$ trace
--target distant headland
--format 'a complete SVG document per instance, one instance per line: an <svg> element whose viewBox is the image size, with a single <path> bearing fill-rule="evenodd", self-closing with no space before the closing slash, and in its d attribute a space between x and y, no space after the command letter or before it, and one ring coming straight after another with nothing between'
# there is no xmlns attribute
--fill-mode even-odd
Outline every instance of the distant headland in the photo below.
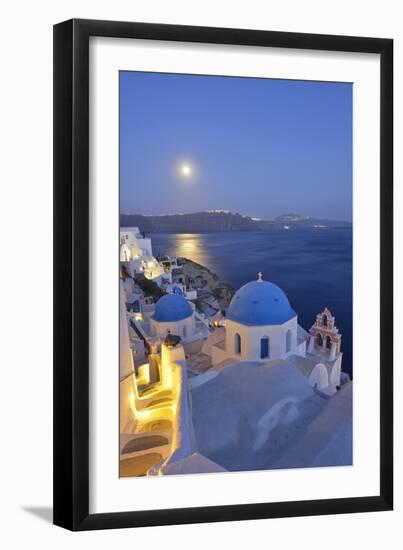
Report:
<svg viewBox="0 0 403 550"><path fill-rule="evenodd" d="M211 210L184 214L149 215L131 214L120 214L120 227L141 227L146 233L197 233L231 231L255 231L281 228L285 229L296 228L329 228L352 227L351 222L315 218L298 215L293 213L281 215L271 220L266 220L234 213L224 210Z"/></svg>

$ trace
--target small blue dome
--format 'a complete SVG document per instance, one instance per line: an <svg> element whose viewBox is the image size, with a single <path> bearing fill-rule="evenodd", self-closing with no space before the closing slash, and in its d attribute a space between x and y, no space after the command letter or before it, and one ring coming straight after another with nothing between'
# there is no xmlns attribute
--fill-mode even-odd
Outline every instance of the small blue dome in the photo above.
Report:
<svg viewBox="0 0 403 550"><path fill-rule="evenodd" d="M283 291L275 284L262 280L258 280L246 284L239 289L232 298L227 314L227 318L233 321L246 325L254 326L267 325L277 325L282 324L296 316L295 312L291 307L287 297Z"/></svg>
<svg viewBox="0 0 403 550"><path fill-rule="evenodd" d="M188 301L184 297L177 294L167 294L159 299L155 307L153 318L155 321L162 322L173 322L183 320L193 315L193 311Z"/></svg>

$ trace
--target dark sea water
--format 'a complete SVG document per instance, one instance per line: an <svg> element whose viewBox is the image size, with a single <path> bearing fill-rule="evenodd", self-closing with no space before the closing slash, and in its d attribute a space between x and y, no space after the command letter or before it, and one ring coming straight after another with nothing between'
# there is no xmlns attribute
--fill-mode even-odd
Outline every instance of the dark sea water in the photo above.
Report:
<svg viewBox="0 0 403 550"><path fill-rule="evenodd" d="M218 274L221 279L237 289L248 281L257 279L257 273L261 270L264 279L275 283L284 290L299 318L299 322L307 331L313 325L317 313L328 307L336 319L336 325L342 335L343 360L342 369L352 375L352 230L348 228L307 229L273 230L265 232L227 232L199 234L151 234L154 255L164 254L186 257L207 267Z"/></svg>

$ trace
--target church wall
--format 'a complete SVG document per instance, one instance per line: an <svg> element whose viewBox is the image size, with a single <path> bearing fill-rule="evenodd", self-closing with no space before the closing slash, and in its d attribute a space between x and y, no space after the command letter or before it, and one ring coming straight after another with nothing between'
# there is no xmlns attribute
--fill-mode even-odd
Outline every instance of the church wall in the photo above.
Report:
<svg viewBox="0 0 403 550"><path fill-rule="evenodd" d="M281 325L257 326L248 326L228 320L226 326L226 345L227 357L235 357L242 361L255 360L261 360L260 354L261 350L261 339L265 337L269 337L269 356L266 360L277 358L282 358L286 356L286 334L289 329L292 331L291 345L291 349L290 353L295 353L297 344L297 317L294 318ZM241 353L237 354L235 350L235 334L241 335Z"/></svg>
<svg viewBox="0 0 403 550"><path fill-rule="evenodd" d="M248 360L250 354L249 349L249 330L247 326L237 323L233 321L227 320L226 327L226 342L225 346L226 350L225 358L233 357L239 360L244 361ZM235 349L235 334L239 334L241 338L241 352L242 353L238 354Z"/></svg>
<svg viewBox="0 0 403 550"><path fill-rule="evenodd" d="M152 335L164 338L167 336L169 330L172 335L178 335L184 340L185 340L194 334L195 326L194 315L183 320L174 322L158 322L152 319L151 320ZM185 329L186 337L184 334L184 327Z"/></svg>
<svg viewBox="0 0 403 550"><path fill-rule="evenodd" d="M298 321L297 316L281 326L284 328L284 339L283 343L284 347L284 353L283 357L287 357L289 355L297 354L304 355L305 346L305 342L302 343L302 347L298 345L298 336L297 338L298 330ZM286 335L288 330L291 330L291 344L290 349L287 353L286 344Z"/></svg>
<svg viewBox="0 0 403 550"><path fill-rule="evenodd" d="M304 357L306 356L307 347L306 345L306 341L304 341L297 345L293 353L296 355L298 355Z"/></svg>

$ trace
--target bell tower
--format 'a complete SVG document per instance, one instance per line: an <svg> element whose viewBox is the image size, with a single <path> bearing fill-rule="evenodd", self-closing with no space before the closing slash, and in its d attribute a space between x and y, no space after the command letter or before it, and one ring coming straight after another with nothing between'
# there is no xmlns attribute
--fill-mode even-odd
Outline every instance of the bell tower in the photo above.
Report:
<svg viewBox="0 0 403 550"><path fill-rule="evenodd" d="M310 340L308 350L308 352L313 353L317 350L323 352L328 352L328 360L333 360L340 355L341 347L341 335L335 324L335 318L331 313L329 309L325 308L322 312L317 315L316 320L309 331L310 335Z"/></svg>

